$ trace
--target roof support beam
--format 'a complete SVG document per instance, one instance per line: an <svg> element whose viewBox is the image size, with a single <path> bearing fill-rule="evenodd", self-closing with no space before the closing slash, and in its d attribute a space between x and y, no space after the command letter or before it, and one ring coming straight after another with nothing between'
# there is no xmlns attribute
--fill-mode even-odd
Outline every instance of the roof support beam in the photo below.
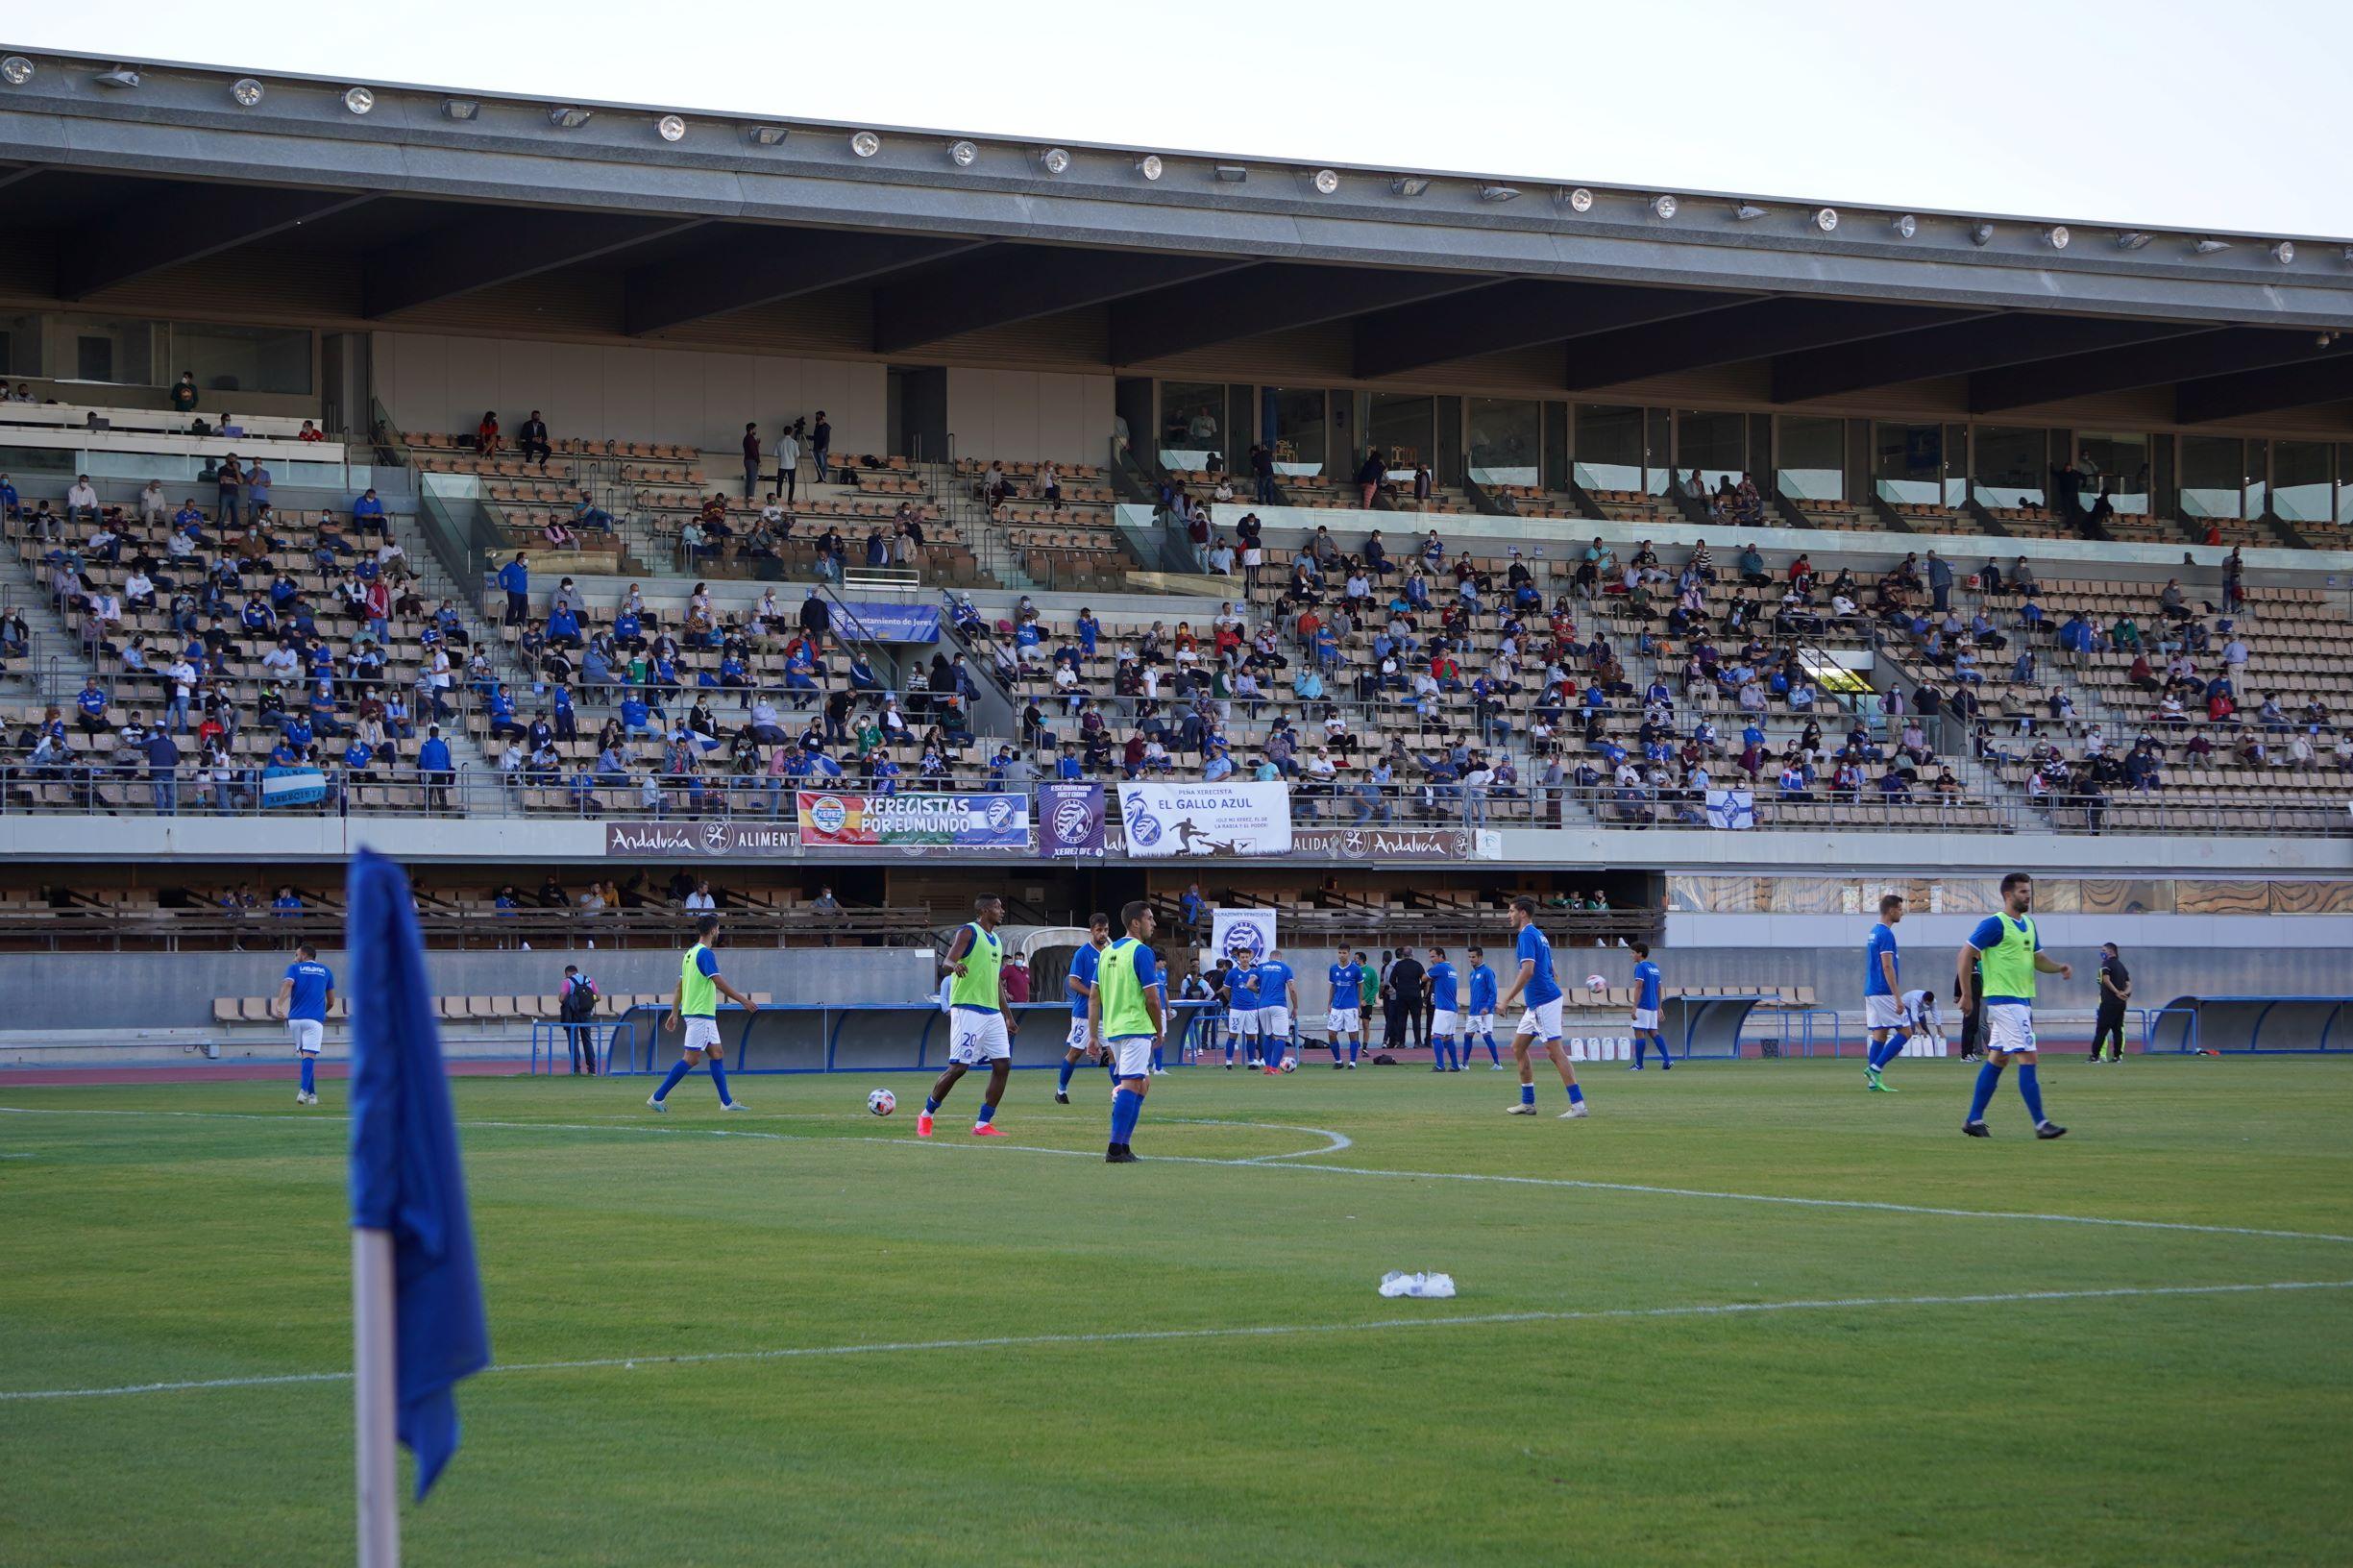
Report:
<svg viewBox="0 0 2353 1568"><path fill-rule="evenodd" d="M1773 402L1787 403L1823 399L1922 379L1956 375L2194 333L2207 329L2194 325L2019 313L1948 325L1840 346L1794 353L1777 357L1773 368Z"/></svg>
<svg viewBox="0 0 2353 1568"><path fill-rule="evenodd" d="M914 266L982 248L987 240L872 233L774 228L737 234L699 253L663 261L630 272L625 282L625 329L630 335L644 335L829 288L873 280Z"/></svg>
<svg viewBox="0 0 2353 1568"><path fill-rule="evenodd" d="M519 212L482 212L369 255L363 266L363 315L379 318L608 255L700 226L708 220L573 211Z"/></svg>
<svg viewBox="0 0 2353 1568"><path fill-rule="evenodd" d="M1088 251L1070 248L1003 246L934 277L884 285L874 297L874 352L895 353L964 333L1112 301L1237 270L1252 263L1246 257L1201 257L1150 253Z"/></svg>
<svg viewBox="0 0 2353 1568"><path fill-rule="evenodd" d="M1497 282L1433 304L1381 311L1356 322L1355 369L1360 379L1392 376L1464 357L1545 345L1640 322L1663 320L1721 309L1755 297L1684 289L1627 287L1519 278Z"/></svg>
<svg viewBox="0 0 2353 1568"><path fill-rule="evenodd" d="M1781 354L1858 341L1967 319L1975 312L1869 303L1786 298L1761 301L1721 312L1625 328L1589 337L1570 345L1565 384L1572 389L1605 386L1648 377L1741 362Z"/></svg>
<svg viewBox="0 0 2353 1568"><path fill-rule="evenodd" d="M2187 424L2243 417L2297 406L2353 399L2353 342L2341 342L2324 349L2315 345L2314 357L2305 362L2187 381L2176 386L2176 421Z"/></svg>
<svg viewBox="0 0 2353 1568"><path fill-rule="evenodd" d="M1473 275L1340 268L1278 262L1253 266L1242 273L1201 279L1120 302L1112 308L1111 352L1115 364L1136 364L1275 331L1316 325L1419 301L1456 294L1483 286L1483 281Z"/></svg>
<svg viewBox="0 0 2353 1568"><path fill-rule="evenodd" d="M58 264L58 292L61 299L80 300L142 276L261 240L306 222L355 208L375 199L374 193L223 184L190 185L110 214L61 247Z"/></svg>
<svg viewBox="0 0 2353 1568"><path fill-rule="evenodd" d="M1984 413L2299 362L2321 354L2310 333L2291 331L2229 328L2203 331L2188 336L1981 373L1971 377L1968 401L1971 413Z"/></svg>

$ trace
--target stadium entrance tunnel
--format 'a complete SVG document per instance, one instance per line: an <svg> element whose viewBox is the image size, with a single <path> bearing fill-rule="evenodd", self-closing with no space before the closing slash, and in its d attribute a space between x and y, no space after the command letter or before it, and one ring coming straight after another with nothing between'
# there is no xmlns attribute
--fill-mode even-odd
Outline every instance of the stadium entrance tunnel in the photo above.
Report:
<svg viewBox="0 0 2353 1568"><path fill-rule="evenodd" d="M2336 1053L2353 1050L2353 996L2179 996L2150 1017L2144 1047L2146 1052L2204 1052L2272 1054Z"/></svg>
<svg viewBox="0 0 2353 1568"><path fill-rule="evenodd" d="M939 1071L948 1063L949 1023L936 1002L773 1005L750 1014L736 1006L720 1009L718 1023L730 1072ZM683 1048L682 1030L665 1027L666 1008L638 1006L625 1013L612 1027L607 1070L620 1073L664 1072ZM1017 1024L1011 1041L1014 1067L1058 1066L1066 1050L1070 1008L1057 1003L1030 1003L1010 1008ZM1180 1029L1171 1028L1170 1056L1174 1057Z"/></svg>

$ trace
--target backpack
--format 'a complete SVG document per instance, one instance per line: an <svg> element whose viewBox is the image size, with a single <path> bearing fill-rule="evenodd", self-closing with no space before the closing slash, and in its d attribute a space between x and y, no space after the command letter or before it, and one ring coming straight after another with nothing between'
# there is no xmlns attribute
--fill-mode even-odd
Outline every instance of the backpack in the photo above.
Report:
<svg viewBox="0 0 2353 1568"><path fill-rule="evenodd" d="M562 1020L569 1023L585 1022L592 1017L597 999L597 992L593 979L585 975L576 976L568 985L560 1000L560 1013Z"/></svg>

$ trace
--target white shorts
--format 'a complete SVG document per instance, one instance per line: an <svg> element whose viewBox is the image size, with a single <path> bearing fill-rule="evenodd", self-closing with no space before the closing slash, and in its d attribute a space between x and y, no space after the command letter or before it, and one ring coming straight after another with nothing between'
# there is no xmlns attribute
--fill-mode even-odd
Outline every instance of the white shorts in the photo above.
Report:
<svg viewBox="0 0 2353 1568"><path fill-rule="evenodd" d="M1491 1037L1495 1029L1495 1016L1492 1011L1472 1013L1467 1016L1467 1028L1470 1033L1481 1036Z"/></svg>
<svg viewBox="0 0 2353 1568"><path fill-rule="evenodd" d="M1659 1010L1654 1009L1634 1008L1630 1014L1630 1027L1635 1031L1656 1032L1659 1027Z"/></svg>
<svg viewBox="0 0 2353 1568"><path fill-rule="evenodd" d="M1875 1031L1901 1028L1904 1022L1904 1014L1900 998L1889 994L1867 994L1864 998L1867 1028Z"/></svg>
<svg viewBox="0 0 2353 1568"><path fill-rule="evenodd" d="M692 1052L707 1048L716 1049L721 1047L721 1040L716 1018L705 1017L688 1017L683 1019L683 1049Z"/></svg>
<svg viewBox="0 0 2353 1568"><path fill-rule="evenodd" d="M1429 1032L1434 1038L1452 1038L1459 1032L1461 1015L1457 1010L1439 1009L1433 1012Z"/></svg>
<svg viewBox="0 0 2353 1568"><path fill-rule="evenodd" d="M954 1064L969 1066L1010 1060L1010 1045L1003 1014L960 1007L951 1011L950 1061Z"/></svg>
<svg viewBox="0 0 2353 1568"><path fill-rule="evenodd" d="M1329 1011L1327 1017L1327 1033L1334 1038L1352 1037L1361 1026L1361 1017L1359 1010L1335 1008Z"/></svg>
<svg viewBox="0 0 2353 1568"><path fill-rule="evenodd" d="M1156 1037L1148 1035L1112 1037L1106 1043L1115 1056L1115 1074L1121 1079L1149 1077L1152 1067L1152 1053Z"/></svg>
<svg viewBox="0 0 2353 1568"><path fill-rule="evenodd" d="M2037 1050L2030 1005L2022 1002L1984 1003L1983 1012L1984 1042L1987 1049L1994 1052L2029 1052Z"/></svg>
<svg viewBox="0 0 2353 1568"><path fill-rule="evenodd" d="M1258 1030L1262 1037L1287 1041L1291 1031L1292 1023L1290 1011L1287 1005L1264 1006L1258 1010Z"/></svg>
<svg viewBox="0 0 2353 1568"><path fill-rule="evenodd" d="M1066 1049L1085 1049L1090 1043L1090 1024L1088 1015L1084 1010L1073 1013L1066 1036Z"/></svg>
<svg viewBox="0 0 2353 1568"><path fill-rule="evenodd" d="M1529 1004L1517 1026L1515 1034L1529 1036L1547 1042L1561 1039L1561 999L1556 997L1548 1001Z"/></svg>
<svg viewBox="0 0 2353 1568"><path fill-rule="evenodd" d="M1230 1008L1227 1017L1227 1026L1230 1032L1238 1037L1252 1038L1261 1033L1262 1010L1254 1008Z"/></svg>
<svg viewBox="0 0 2353 1568"><path fill-rule="evenodd" d="M289 1034L298 1053L314 1056L321 1052L323 1037L323 1021L314 1019L290 1019L286 1020Z"/></svg>

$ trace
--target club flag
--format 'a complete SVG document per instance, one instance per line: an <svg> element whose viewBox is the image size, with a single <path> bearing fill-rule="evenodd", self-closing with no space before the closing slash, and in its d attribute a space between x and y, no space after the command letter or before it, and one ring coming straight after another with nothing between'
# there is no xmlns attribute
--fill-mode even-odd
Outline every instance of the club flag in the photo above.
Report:
<svg viewBox="0 0 2353 1568"><path fill-rule="evenodd" d="M453 1111L408 880L397 863L362 847L354 859L347 879L347 942L352 1048L350 1180L353 1226L389 1232L393 1244L398 1438L417 1457L416 1497L422 1500L460 1442L453 1385L490 1363L490 1349Z"/></svg>

